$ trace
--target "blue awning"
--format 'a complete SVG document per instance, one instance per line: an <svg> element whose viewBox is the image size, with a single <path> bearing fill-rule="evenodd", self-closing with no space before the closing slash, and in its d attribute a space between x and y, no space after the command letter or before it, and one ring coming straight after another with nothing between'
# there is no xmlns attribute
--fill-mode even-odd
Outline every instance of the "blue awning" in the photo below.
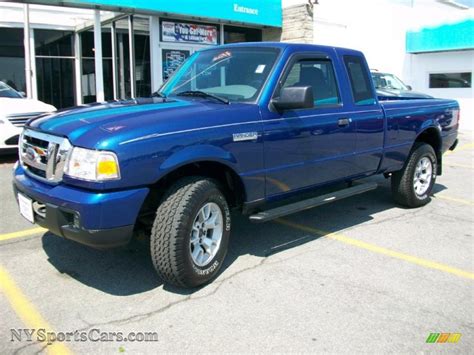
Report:
<svg viewBox="0 0 474 355"><path fill-rule="evenodd" d="M449 51L474 49L474 19L468 19L459 23L449 24L445 24L440 26L422 29L418 31L411 31L406 33L406 49L407 53L417 53L430 52Z"/></svg>
<svg viewBox="0 0 474 355"><path fill-rule="evenodd" d="M122 11L133 10L138 12L143 11L149 13L165 13L169 16L175 15L188 16L250 24L275 27L282 27L282 5L281 0L174 0L33 0L25 2L31 3L61 6L82 7L115 11Z"/></svg>

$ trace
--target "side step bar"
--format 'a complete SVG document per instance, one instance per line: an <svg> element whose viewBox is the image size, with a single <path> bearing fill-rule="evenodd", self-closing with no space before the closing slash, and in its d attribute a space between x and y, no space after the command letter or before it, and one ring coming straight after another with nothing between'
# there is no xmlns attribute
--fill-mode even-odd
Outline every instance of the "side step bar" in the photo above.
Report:
<svg viewBox="0 0 474 355"><path fill-rule="evenodd" d="M373 190L378 187L377 183L372 182L370 183L365 183L342 189L331 193L300 201L279 207L254 214L249 217L250 221L257 223L262 223L281 217L315 207L340 200L349 197Z"/></svg>

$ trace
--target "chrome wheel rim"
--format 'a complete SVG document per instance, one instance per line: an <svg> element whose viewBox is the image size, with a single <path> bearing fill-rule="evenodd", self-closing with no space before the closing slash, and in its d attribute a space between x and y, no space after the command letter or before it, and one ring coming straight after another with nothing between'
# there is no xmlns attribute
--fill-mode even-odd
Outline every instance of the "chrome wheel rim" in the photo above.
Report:
<svg viewBox="0 0 474 355"><path fill-rule="evenodd" d="M431 184L433 168L431 160L427 157L423 157L416 165L413 183L414 190L417 196L421 196L425 194L428 190Z"/></svg>
<svg viewBox="0 0 474 355"><path fill-rule="evenodd" d="M223 234L223 214L219 206L216 203L210 202L204 205L198 212L194 220L191 233L190 244L190 251L193 262L199 267L203 267L210 263L219 250Z"/></svg>

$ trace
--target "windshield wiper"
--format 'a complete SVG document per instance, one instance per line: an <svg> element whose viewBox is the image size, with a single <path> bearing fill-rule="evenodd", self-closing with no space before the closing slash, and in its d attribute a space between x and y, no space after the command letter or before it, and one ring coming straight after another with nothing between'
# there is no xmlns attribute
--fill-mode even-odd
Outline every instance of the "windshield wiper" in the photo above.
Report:
<svg viewBox="0 0 474 355"><path fill-rule="evenodd" d="M203 91L195 90L192 90L188 91L184 91L176 94L176 96L192 96L208 98L212 98L226 104L229 104L229 100L225 98L209 93Z"/></svg>
<svg viewBox="0 0 474 355"><path fill-rule="evenodd" d="M157 97L161 98L165 100L167 99L167 96L164 94L158 91L155 91L152 95L152 97Z"/></svg>

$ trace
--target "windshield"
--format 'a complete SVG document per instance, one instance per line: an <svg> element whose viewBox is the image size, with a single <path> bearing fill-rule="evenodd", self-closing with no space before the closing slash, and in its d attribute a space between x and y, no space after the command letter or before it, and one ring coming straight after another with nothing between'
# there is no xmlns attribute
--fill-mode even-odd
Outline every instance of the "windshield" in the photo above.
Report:
<svg viewBox="0 0 474 355"><path fill-rule="evenodd" d="M378 89L387 89L404 90L408 90L407 86L398 78L394 75L392 74L376 73L372 73L372 77L374 82L374 86Z"/></svg>
<svg viewBox="0 0 474 355"><path fill-rule="evenodd" d="M198 91L217 96L232 102L251 102L256 100L278 56L278 50L271 48L253 48L238 47L234 48L222 48L197 52L186 61L182 65L165 84L161 89L159 93L166 96L172 96L191 91Z"/></svg>
<svg viewBox="0 0 474 355"><path fill-rule="evenodd" d="M9 98L22 98L22 96L17 92L9 86L4 83L5 82L0 81L0 97Z"/></svg>

